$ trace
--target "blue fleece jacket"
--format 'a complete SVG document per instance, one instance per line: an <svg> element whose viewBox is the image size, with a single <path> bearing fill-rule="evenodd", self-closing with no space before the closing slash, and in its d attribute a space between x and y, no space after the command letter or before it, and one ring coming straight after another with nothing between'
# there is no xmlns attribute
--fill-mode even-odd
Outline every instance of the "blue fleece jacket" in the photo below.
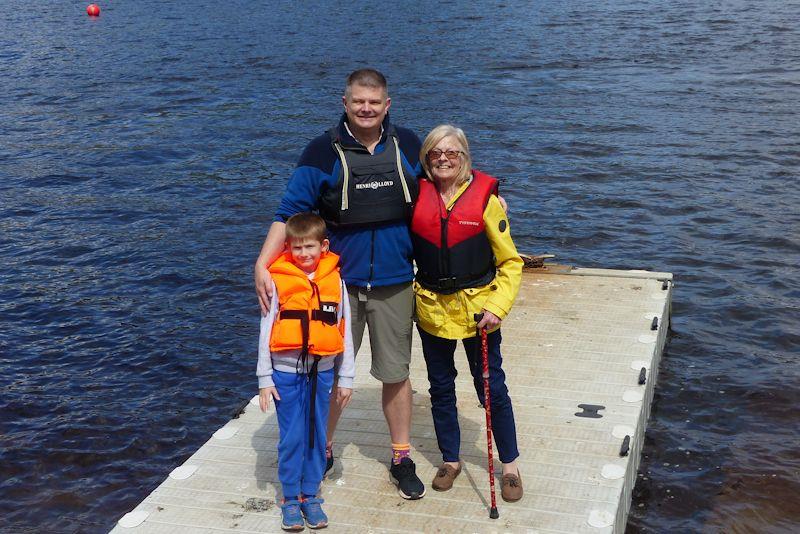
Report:
<svg viewBox="0 0 800 534"><path fill-rule="evenodd" d="M340 256L341 275L348 286L383 286L407 282L413 279L412 246L407 222L400 223L353 229L328 228L331 250ZM327 132L312 140L305 148L295 169L292 174L274 220L284 222L293 214L318 210L320 197L328 189L336 186L341 164ZM395 126L407 179L413 179L422 172L418 156L421 145L419 138L410 130ZM338 123L342 145L359 145L344 126L345 114ZM384 133L374 153L381 153L386 146L389 117L384 120Z"/></svg>

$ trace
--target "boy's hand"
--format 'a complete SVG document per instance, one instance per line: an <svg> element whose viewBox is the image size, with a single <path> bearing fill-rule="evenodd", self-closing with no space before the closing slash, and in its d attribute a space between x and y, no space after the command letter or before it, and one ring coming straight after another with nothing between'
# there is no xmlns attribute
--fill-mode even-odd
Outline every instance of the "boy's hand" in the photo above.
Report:
<svg viewBox="0 0 800 534"><path fill-rule="evenodd" d="M352 393L352 388L338 387L336 401L339 407L343 409L348 405L351 399Z"/></svg>
<svg viewBox="0 0 800 534"><path fill-rule="evenodd" d="M269 406L270 398L272 398L277 401L279 401L280 397L276 388L273 385L272 387L260 388L259 391L259 405L262 412L266 412Z"/></svg>

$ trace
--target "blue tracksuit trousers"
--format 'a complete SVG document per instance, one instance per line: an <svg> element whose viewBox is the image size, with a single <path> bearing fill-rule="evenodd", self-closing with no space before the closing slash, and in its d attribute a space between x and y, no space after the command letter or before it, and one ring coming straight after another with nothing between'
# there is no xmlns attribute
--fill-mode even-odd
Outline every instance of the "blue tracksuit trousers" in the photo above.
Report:
<svg viewBox="0 0 800 534"><path fill-rule="evenodd" d="M282 400L275 402L280 433L278 448L278 477L281 483L284 496L295 497L300 495L315 496L322 481L326 460L325 450L330 397L334 374L334 369L318 372L314 418L310 430L315 432L313 451L309 449L309 412L311 391L311 382L306 374L299 374L273 371L273 381Z"/></svg>

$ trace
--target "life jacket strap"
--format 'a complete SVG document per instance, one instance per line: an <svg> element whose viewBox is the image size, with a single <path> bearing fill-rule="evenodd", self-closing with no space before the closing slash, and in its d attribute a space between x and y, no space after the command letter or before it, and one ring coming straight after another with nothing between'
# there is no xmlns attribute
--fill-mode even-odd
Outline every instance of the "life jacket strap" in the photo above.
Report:
<svg viewBox="0 0 800 534"><path fill-rule="evenodd" d="M320 360L320 356L314 354L314 360L310 371L309 378L311 382L311 392L309 402L309 449L313 451L315 434L315 421L314 423L318 373L318 365Z"/></svg>
<svg viewBox="0 0 800 534"><path fill-rule="evenodd" d="M443 293L452 293L458 290L470 287L479 287L487 284L493 280L495 276L495 270L493 265L485 274L477 277L473 275L447 277L439 278L426 278L418 273L417 278L417 282L423 287L430 290Z"/></svg>
<svg viewBox="0 0 800 534"><path fill-rule="evenodd" d="M321 309L313 309L311 312L311 319L313 320L322 322L329 325L336 325L338 321L337 320L337 313L333 311L325 311Z"/></svg>
<svg viewBox="0 0 800 534"><path fill-rule="evenodd" d="M280 319L299 320L301 324L302 338L302 349L300 357L304 369L309 355L309 326L310 322L308 312L304 310L282 310L280 313ZM309 448L313 450L315 431L314 422L318 372L318 367L320 359L320 355L313 355L313 362L308 377L311 383L311 392L309 402ZM311 313L326 314L331 313L316 309Z"/></svg>

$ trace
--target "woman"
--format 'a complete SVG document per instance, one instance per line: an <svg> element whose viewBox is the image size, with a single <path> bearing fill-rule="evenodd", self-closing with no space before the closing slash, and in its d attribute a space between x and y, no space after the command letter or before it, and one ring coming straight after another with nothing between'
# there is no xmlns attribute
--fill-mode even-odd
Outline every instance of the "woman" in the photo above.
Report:
<svg viewBox="0 0 800 534"><path fill-rule="evenodd" d="M448 491L461 471L459 455L460 433L456 404L454 353L458 339L462 339L479 401L484 402L480 340L476 336L475 313L484 313L477 327L487 329L492 428L502 468L501 493L504 500L512 502L522 498L522 486L517 461L519 455L512 407L502 368L500 324L511 308L519 288L523 263L512 241L505 212L497 196L497 179L472 169L468 143L463 131L450 125L440 125L433 129L423 142L420 158L426 176L419 181L419 196L413 213L411 229L417 272L414 285L418 327L428 371L433 419L443 462L431 484L435 490Z"/></svg>

